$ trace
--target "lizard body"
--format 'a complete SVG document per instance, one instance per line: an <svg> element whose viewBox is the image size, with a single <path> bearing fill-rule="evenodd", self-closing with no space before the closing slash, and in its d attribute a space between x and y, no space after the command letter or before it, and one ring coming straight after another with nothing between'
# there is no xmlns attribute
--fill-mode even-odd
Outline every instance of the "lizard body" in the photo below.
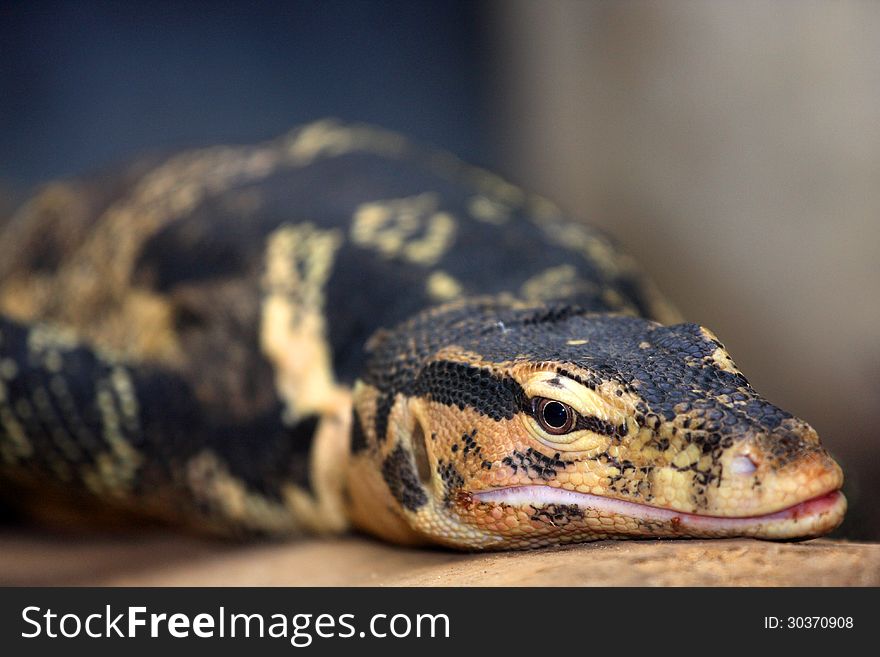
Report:
<svg viewBox="0 0 880 657"><path fill-rule="evenodd" d="M712 332L680 320L634 263L598 231L565 218L555 205L476 167L373 127L321 120L264 145L203 149L141 162L102 177L50 184L0 228L0 473L8 491L38 510L60 505L127 511L225 534L288 534L343 531L353 525L394 541L471 548L516 548L611 537L696 536L805 537L828 532L843 518L842 473L809 425L758 396Z"/></svg>

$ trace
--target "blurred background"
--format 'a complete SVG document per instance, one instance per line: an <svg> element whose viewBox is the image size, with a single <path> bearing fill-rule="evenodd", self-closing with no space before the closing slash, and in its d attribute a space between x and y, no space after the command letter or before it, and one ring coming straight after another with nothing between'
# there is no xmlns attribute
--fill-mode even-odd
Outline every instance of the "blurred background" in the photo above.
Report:
<svg viewBox="0 0 880 657"><path fill-rule="evenodd" d="M252 2L69 2L1 0L0 5L0 218L31 189L52 178L101 169L145 151L272 138L298 123L328 115L383 125L450 150L555 200L573 216L600 225L636 256L686 317L715 330L759 392L812 423L845 468L851 510L838 535L856 539L880 538L880 358L880 3L872 1L619 2L554 0L340 2L336 0L258 5Z"/></svg>

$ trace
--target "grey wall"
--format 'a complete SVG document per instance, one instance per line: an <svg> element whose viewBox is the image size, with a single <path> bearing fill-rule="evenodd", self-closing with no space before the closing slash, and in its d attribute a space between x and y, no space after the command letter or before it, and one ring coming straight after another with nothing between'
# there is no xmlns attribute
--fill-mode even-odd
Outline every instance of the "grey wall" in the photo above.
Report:
<svg viewBox="0 0 880 657"><path fill-rule="evenodd" d="M715 330L759 392L811 422L845 467L852 510L844 529L849 536L880 536L880 513L875 500L880 488L880 36L880 3L793 1L682 2L518 1L496 2L494 80L498 121L494 136L503 160L516 177L559 201L576 215L602 225L638 257L688 318Z"/></svg>
<svg viewBox="0 0 880 657"><path fill-rule="evenodd" d="M228 0L174 2L169 0L5 0L0 3L0 184L13 188L117 163L145 151L224 142L246 142L274 137L299 123L326 116L378 123L479 159L485 145L480 127L479 8L466 0L378 0L370 1L332 0L262 3Z"/></svg>

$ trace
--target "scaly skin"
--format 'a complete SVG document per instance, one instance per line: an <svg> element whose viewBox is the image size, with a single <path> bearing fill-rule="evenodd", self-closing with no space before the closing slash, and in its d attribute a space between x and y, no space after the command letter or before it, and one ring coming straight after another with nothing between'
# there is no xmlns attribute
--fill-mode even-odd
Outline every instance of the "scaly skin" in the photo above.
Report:
<svg viewBox="0 0 880 657"><path fill-rule="evenodd" d="M364 433L369 437L355 456L349 481L356 500L373 499L386 485L385 506L368 505L354 516L361 526L395 537L475 548L519 548L609 538L752 536L776 540L820 535L839 525L845 510L841 469L821 446L813 428L758 396L712 333L691 323L666 326L639 318L593 313L572 306L511 304L489 301L458 304L430 312L402 326L374 345L368 376L357 390L356 403ZM573 408L579 418L571 431L560 436L547 432L536 418L535 399L557 400ZM370 479L380 463L383 482Z"/></svg>
<svg viewBox="0 0 880 657"><path fill-rule="evenodd" d="M757 396L712 333L681 321L638 268L601 233L566 218L553 204L480 169L375 128L322 120L262 145L203 149L139 162L106 175L47 185L0 229L0 492L32 513L77 523L129 513L226 535L338 533L353 525L397 542L442 544L465 549L518 548L612 537L749 536L786 539L820 535L843 519L842 474L808 425Z"/></svg>

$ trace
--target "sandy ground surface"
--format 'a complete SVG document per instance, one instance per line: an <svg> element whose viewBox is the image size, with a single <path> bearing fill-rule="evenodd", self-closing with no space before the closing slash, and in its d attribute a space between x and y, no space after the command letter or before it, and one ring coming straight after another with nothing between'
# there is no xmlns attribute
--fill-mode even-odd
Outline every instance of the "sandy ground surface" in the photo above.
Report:
<svg viewBox="0 0 880 657"><path fill-rule="evenodd" d="M748 540L603 542L529 552L473 554L399 548L360 537L304 540L286 543L236 545L162 534L134 536L67 536L18 529L0 531L0 585L152 585L359 586L449 586L542 585L559 586L696 585L825 586L880 585L880 544L818 540L801 543L773 543Z"/></svg>

